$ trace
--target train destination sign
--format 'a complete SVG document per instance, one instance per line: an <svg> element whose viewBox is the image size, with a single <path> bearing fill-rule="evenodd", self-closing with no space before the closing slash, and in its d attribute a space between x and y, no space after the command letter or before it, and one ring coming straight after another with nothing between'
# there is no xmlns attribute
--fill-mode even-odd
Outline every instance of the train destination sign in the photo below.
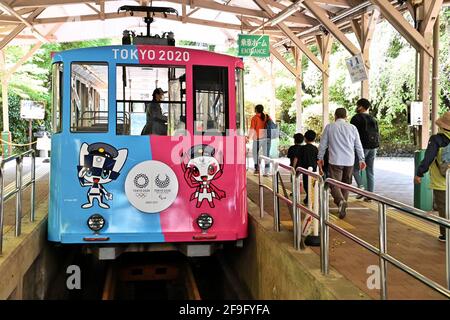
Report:
<svg viewBox="0 0 450 320"><path fill-rule="evenodd" d="M270 57L269 35L256 35L238 34L238 55L241 56L264 57Z"/></svg>
<svg viewBox="0 0 450 320"><path fill-rule="evenodd" d="M190 59L190 53L187 51L177 50L155 49L140 48L130 49L112 49L114 59L116 60L120 59L127 60L129 59L137 61L144 61L148 60L152 61L157 60L157 61L180 62L188 62Z"/></svg>

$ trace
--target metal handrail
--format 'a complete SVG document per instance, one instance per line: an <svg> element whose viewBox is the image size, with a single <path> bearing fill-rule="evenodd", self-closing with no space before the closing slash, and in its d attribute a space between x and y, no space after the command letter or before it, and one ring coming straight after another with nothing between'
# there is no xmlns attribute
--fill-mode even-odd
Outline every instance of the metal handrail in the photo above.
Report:
<svg viewBox="0 0 450 320"><path fill-rule="evenodd" d="M264 198L263 193L264 189L272 191L274 202L274 231L280 232L279 198L283 200L293 208L294 236L294 246L296 250L301 250L301 215L299 209L319 220L320 224L320 237L321 241L320 254L321 271L326 276L329 272L329 227L354 241L371 252L379 256L381 289L380 294L382 299L387 299L387 261L450 299L450 173L450 168L446 173L446 218L442 218L386 197L369 192L330 178L325 180L318 174L300 167L296 169L286 165L275 159L271 159L265 156L259 156L259 168L262 168L262 161L272 163L272 189L262 183L262 169L259 174L260 218L264 218ZM446 266L447 288L430 279L387 253L387 205L407 214L446 228ZM331 222L329 218L329 199L331 185L361 195L378 202L379 228L379 248L373 245ZM308 208L299 203L300 177L303 173L317 180L319 185L319 215ZM278 192L278 179L279 167L289 171L293 182L293 200L288 199Z"/></svg>
<svg viewBox="0 0 450 320"><path fill-rule="evenodd" d="M325 241L322 245L327 256L322 260L322 269L324 274L328 274L329 268L328 259L329 249L329 240L327 227L330 227L379 256L380 262L380 281L381 287L380 294L382 299L387 299L387 282L386 280L387 266L386 262L390 262L395 266L430 287L449 298L450 298L450 287L446 288L411 268L387 253L387 236L386 207L391 206L403 212L444 227L450 229L450 221L430 214L426 212L388 198L369 192L330 178L325 180L325 187L326 195L323 200L329 202L329 187L334 186L367 197L378 202L379 226L379 248L376 247L329 221L329 212L323 212L324 223ZM450 256L448 250L446 250L446 269L447 283L449 283L449 274Z"/></svg>
<svg viewBox="0 0 450 320"><path fill-rule="evenodd" d="M3 251L3 236L4 214L4 203L16 194L15 230L15 236L19 237L21 233L22 205L22 190L31 185L31 191L30 200L31 204L30 209L30 222L34 222L35 218L35 171L36 167L35 162L35 150L31 149L20 154L13 155L1 160L0 167L0 256ZM5 195L4 192L4 168L5 164L14 160L16 161L16 182L15 189ZM30 181L23 185L23 157L31 155L31 169Z"/></svg>
<svg viewBox="0 0 450 320"><path fill-rule="evenodd" d="M301 211L313 216L317 219L321 219L318 215L307 207L299 203L300 195L301 174L305 174L319 180L319 189L323 184L323 180L321 176L316 173L300 168L295 169L276 160L265 156L259 156L258 163L260 169L263 167L261 162L266 161L272 164L272 188L263 184L262 181L262 170L259 170L259 190L260 212L260 218L264 217L264 198L263 191L265 189L273 193L274 213L274 230L279 233L280 229L280 222L279 199L283 200L288 206L292 207L293 211L292 218L293 222L294 244L294 248L298 250L302 247L301 227L302 225ZM289 172L292 182L292 201L279 193L278 189L279 179L278 181L279 167Z"/></svg>

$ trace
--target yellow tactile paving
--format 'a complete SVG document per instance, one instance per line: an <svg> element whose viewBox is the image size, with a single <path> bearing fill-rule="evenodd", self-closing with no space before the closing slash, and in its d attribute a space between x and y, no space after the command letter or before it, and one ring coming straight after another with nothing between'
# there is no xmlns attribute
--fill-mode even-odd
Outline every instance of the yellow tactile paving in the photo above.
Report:
<svg viewBox="0 0 450 320"><path fill-rule="evenodd" d="M439 228L437 225L433 225L417 218L410 216L395 209L387 208L387 216L408 226L415 228L415 229L426 233L433 236L439 236ZM376 212L378 211L378 204L374 201L369 203L361 201L354 199L352 199L348 202L353 203L358 202L362 205L367 207Z"/></svg>

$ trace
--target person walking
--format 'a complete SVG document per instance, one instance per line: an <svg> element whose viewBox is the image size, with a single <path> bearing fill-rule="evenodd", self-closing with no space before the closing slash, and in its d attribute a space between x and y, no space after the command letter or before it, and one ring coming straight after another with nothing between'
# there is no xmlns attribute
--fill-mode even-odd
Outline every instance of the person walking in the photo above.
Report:
<svg viewBox="0 0 450 320"><path fill-rule="evenodd" d="M367 191L374 192L374 162L380 142L380 135L377 121L373 116L368 113L371 106L370 102L366 99L362 98L357 101L356 106L357 104L356 110L357 114L353 116L350 122L352 124L357 128L363 148L366 166L367 184ZM354 177L358 187L364 189L361 173L359 166L359 161L355 161L353 172ZM355 199L362 199L363 195L357 195ZM370 202L369 198L365 197L364 201Z"/></svg>
<svg viewBox="0 0 450 320"><path fill-rule="evenodd" d="M248 139L253 140L252 153L254 162L255 174L259 174L260 167L259 169L258 154L262 148L262 155L269 157L270 145L270 139L267 139L266 125L269 118L269 116L264 113L264 106L260 104L255 106L255 115L251 118L251 122L249 132ZM265 167L267 171L270 164L266 162Z"/></svg>
<svg viewBox="0 0 450 320"><path fill-rule="evenodd" d="M318 159L317 163L321 171L324 164L324 156L327 149L329 154L329 174L331 178L347 184L352 184L352 175L355 158L355 151L359 161L359 166L362 171L366 166L364 156L364 152L361 143L358 131L355 126L347 122L347 111L343 108L337 108L335 112L335 122L327 125L323 132L319 147ZM331 192L334 199L334 203L338 206L339 218L343 219L346 214L348 195L349 192L338 187L332 186Z"/></svg>
<svg viewBox="0 0 450 320"><path fill-rule="evenodd" d="M317 166L318 148L314 144L316 137L316 132L312 130L307 130L304 135L304 137L306 144L301 147L299 161L299 166L306 169L312 168L315 173ZM308 181L308 176L303 173L303 183L304 189L306 196L303 202L306 205L308 205L308 188L309 190Z"/></svg>
<svg viewBox="0 0 450 320"><path fill-rule="evenodd" d="M290 166L296 169L299 165L300 151L301 153L302 144L304 140L304 137L302 133L297 133L293 135L294 141L294 145L290 146L288 150L287 156L290 160Z"/></svg>
<svg viewBox="0 0 450 320"><path fill-rule="evenodd" d="M449 165L447 161L448 155L450 151L450 112L446 112L435 122L439 129L438 133L430 137L427 148L425 152L424 158L419 165L414 180L415 184L420 184L425 173L430 169L430 187L433 191L433 208L438 211L440 217L445 218L446 208L446 181L445 172ZM446 238L445 227L440 226L440 234L438 238L439 241L444 242Z"/></svg>

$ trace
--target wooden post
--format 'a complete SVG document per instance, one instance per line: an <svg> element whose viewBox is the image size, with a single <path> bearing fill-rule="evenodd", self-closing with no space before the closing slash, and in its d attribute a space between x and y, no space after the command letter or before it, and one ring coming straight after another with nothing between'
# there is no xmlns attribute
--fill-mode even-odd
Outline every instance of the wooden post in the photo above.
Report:
<svg viewBox="0 0 450 320"><path fill-rule="evenodd" d="M430 119L429 121L430 115L430 68L431 58L425 50L421 49L420 52L419 83L419 100L423 102L422 123L420 135L419 140L419 149L426 149L428 142L430 134Z"/></svg>
<svg viewBox="0 0 450 320"><path fill-rule="evenodd" d="M273 62L273 56L271 56L270 61L270 72L271 90L270 107L269 114L273 121L275 121L276 117L275 118L276 112L276 87L274 71Z"/></svg>
<svg viewBox="0 0 450 320"><path fill-rule="evenodd" d="M322 102L323 106L322 107L322 130L329 122L329 57L330 57L333 40L332 36L329 34L327 35L317 36L316 39L321 54L322 62L324 69L322 73Z"/></svg>
<svg viewBox="0 0 450 320"><path fill-rule="evenodd" d="M302 52L296 47L294 50L294 54L296 65L296 74L297 72L296 81L296 132L302 132L302 100L301 102L302 94L302 80L301 76L302 64Z"/></svg>
<svg viewBox="0 0 450 320"><path fill-rule="evenodd" d="M438 128L435 122L437 120L439 111L439 90L440 92L439 85L439 43L440 39L439 34L439 30L440 22L439 15L437 15L433 31L433 43L434 53L432 75L432 109L431 114L432 134L436 134L438 132Z"/></svg>
<svg viewBox="0 0 450 320"><path fill-rule="evenodd" d="M3 122L3 126L2 131L5 132L9 132L9 116L8 95L8 76L6 68L6 54L4 50L1 50L0 54L1 52L0 62L2 66L1 70L2 70L1 80L2 86L2 106Z"/></svg>

